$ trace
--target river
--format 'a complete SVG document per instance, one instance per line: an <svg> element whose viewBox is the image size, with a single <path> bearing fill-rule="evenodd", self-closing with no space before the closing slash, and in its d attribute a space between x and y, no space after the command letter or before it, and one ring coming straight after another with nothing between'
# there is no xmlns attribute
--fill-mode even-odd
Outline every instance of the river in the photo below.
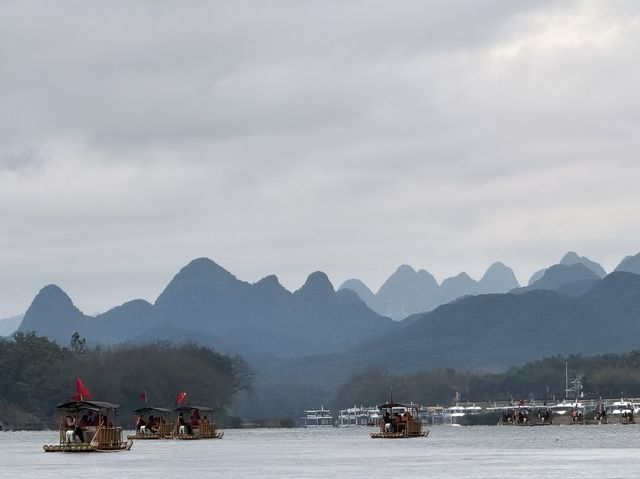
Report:
<svg viewBox="0 0 640 479"><path fill-rule="evenodd" d="M640 425L603 425L599 426L551 426L543 427L475 426L470 427L432 426L428 438L389 440L369 438L370 428L277 429L227 430L222 440L181 441L176 440L136 441L129 452L80 454L43 452L42 445L54 443L58 432L0 432L0 477L5 478L167 478L314 478L331 479L354 478L564 478L640 478Z"/></svg>

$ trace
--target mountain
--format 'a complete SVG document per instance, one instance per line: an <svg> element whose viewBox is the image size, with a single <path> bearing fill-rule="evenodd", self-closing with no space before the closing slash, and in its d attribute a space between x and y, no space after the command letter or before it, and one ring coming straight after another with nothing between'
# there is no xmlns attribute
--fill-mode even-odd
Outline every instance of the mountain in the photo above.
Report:
<svg viewBox="0 0 640 479"><path fill-rule="evenodd" d="M603 267L599 264L583 256L578 256L574 251L569 251L564 255L559 264L565 265L569 266L575 264L582 264L595 273L596 273L599 278L602 278L606 276L606 272Z"/></svg>
<svg viewBox="0 0 640 479"><path fill-rule="evenodd" d="M393 329L396 323L375 313L354 293L349 290L336 292L326 275L321 272L312 273L301 288L293 293L282 287L275 276L269 276L253 284L242 281L208 258L198 258L182 268L169 283L153 304L143 300L132 300L95 317L84 315L61 289L54 285L47 286L40 291L29 308L20 327L21 332L33 330L62 344L67 344L73 332L78 331L90 344L134 341L138 342L164 340L179 342L194 340L212 346L221 351L237 353L252 357L268 354L285 357L338 352L352 347L362 340Z"/></svg>
<svg viewBox="0 0 640 479"><path fill-rule="evenodd" d="M519 285L513 270L500 262L494 262L487 270L479 282L480 291L487 293L503 293L518 287Z"/></svg>
<svg viewBox="0 0 640 479"><path fill-rule="evenodd" d="M640 274L640 253L633 256L626 256L621 262L615 269L615 271L622 272L629 272L637 274Z"/></svg>
<svg viewBox="0 0 640 479"><path fill-rule="evenodd" d="M12 317L0 319L0 337L5 336L9 336L15 332L18 328L22 320L24 315L18 315Z"/></svg>
<svg viewBox="0 0 640 479"><path fill-rule="evenodd" d="M477 281L473 280L467 273L463 272L455 276L444 280L441 285L441 290L445 298L450 301L464 296L477 294L480 293L480 286Z"/></svg>
<svg viewBox="0 0 640 479"><path fill-rule="evenodd" d="M355 292L367 305L371 305L374 299L374 293L367 287L365 283L358 279L349 279L342 283L342 284L338 289L340 290L345 289L349 289Z"/></svg>
<svg viewBox="0 0 640 479"><path fill-rule="evenodd" d="M544 268L533 273L528 282L528 285L530 285L542 278L545 273L547 270L547 268Z"/></svg>
<svg viewBox="0 0 640 479"><path fill-rule="evenodd" d="M422 316L395 334L392 348L384 337L371 341L357 348L351 359L363 368L367 365L393 364L408 369L443 367L503 368L508 365L518 364L547 355L579 353L592 354L627 351L640 347L640 275L618 272L597 281L586 293L576 297L570 297L551 290L535 289L519 294L493 294L468 297L442 306Z"/></svg>
<svg viewBox="0 0 640 479"><path fill-rule="evenodd" d="M442 303L442 296L435 278L428 272L424 270L415 271L410 265L401 265L382 285L370 304L372 308L380 314L399 320L413 313L421 311L427 311Z"/></svg>
<svg viewBox="0 0 640 479"><path fill-rule="evenodd" d="M554 265L547 269L541 278L525 287L515 289L511 292L518 293L522 293L538 289L543 289L561 292L568 295L573 296L581 295L595 284L600 279L598 275L582 263L575 263L570 265L560 264Z"/></svg>
<svg viewBox="0 0 640 479"><path fill-rule="evenodd" d="M359 280L351 280L345 281L338 290L349 289L355 292L372 309L382 315L398 320L404 319L411 315L429 311L460 297L477 294L505 292L517 287L518 283L512 270L500 262L496 262L489 267L480 281L475 281L466 273L461 273L451 278L446 278L440 286L435 278L427 271L423 269L416 271L409 265L401 265L383 284L377 293L373 294L370 289Z"/></svg>
<svg viewBox="0 0 640 479"><path fill-rule="evenodd" d="M18 331L34 331L57 341L62 345L66 345L74 332L79 330L81 326L90 322L91 318L83 314L73 303L70 297L57 285L49 284L41 289L32 302L25 314Z"/></svg>

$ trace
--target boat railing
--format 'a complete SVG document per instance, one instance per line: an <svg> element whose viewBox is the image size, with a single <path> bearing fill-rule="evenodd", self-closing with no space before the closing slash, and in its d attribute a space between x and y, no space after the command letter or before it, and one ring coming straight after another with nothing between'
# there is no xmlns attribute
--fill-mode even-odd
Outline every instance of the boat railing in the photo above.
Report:
<svg viewBox="0 0 640 479"><path fill-rule="evenodd" d="M99 427L92 441L93 443L97 443L99 447L102 446L118 445L122 442L121 435L121 429L116 427Z"/></svg>
<svg viewBox="0 0 640 479"><path fill-rule="evenodd" d="M173 432L174 424L171 422L167 423L163 423L159 425L157 434L162 437L169 437L171 436Z"/></svg>
<svg viewBox="0 0 640 479"><path fill-rule="evenodd" d="M210 423L208 424L200 424L198 430L199 435L206 438L209 437L213 437L215 434L215 425Z"/></svg>

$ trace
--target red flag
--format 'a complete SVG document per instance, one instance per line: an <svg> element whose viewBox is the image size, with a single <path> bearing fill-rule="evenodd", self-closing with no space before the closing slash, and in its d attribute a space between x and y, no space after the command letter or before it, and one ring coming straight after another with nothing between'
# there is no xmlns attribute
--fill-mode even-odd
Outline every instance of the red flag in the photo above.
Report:
<svg viewBox="0 0 640 479"><path fill-rule="evenodd" d="M139 395L140 400L144 401L146 404L148 400L147 392L146 394L146 390Z"/></svg>
<svg viewBox="0 0 640 479"><path fill-rule="evenodd" d="M74 394L72 398L77 401L82 401L92 399L92 395L88 389L84 384L80 377L76 377L76 394Z"/></svg>
<svg viewBox="0 0 640 479"><path fill-rule="evenodd" d="M177 403L179 406L183 404L186 399L187 395L187 392L185 391L181 391L183 392L179 392L177 396Z"/></svg>

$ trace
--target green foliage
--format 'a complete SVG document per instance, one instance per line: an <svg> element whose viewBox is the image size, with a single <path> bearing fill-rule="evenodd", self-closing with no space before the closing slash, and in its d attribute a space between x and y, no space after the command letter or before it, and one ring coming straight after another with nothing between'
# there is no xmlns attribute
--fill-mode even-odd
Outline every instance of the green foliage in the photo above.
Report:
<svg viewBox="0 0 640 479"><path fill-rule="evenodd" d="M385 370L373 369L354 375L340 388L332 405L335 410L356 405L380 404L388 399L389 390L392 385L394 401L413 402L426 405L449 404L456 400L456 394L460 401L484 401L533 398L540 400L564 398L565 378L565 361L569 366L569 380L581 374L585 397L599 398L603 397L614 398L620 396L640 396L640 349L629 353L590 356L572 355L568 357L555 356L528 363L520 367L513 367L504 372L498 373L457 371L452 369L440 369L426 370L410 373L392 374Z"/></svg>
<svg viewBox="0 0 640 479"><path fill-rule="evenodd" d="M60 347L46 338L38 337L33 333L16 333L12 338L0 339L0 406L0 420L10 427L44 427L53 425L56 404L69 400L75 392L75 376L81 377L95 399L120 404L125 427L132 410L143 405L139 395L146 390L150 405L172 408L176 406L176 396L179 391L187 391L187 404L210 406L220 411L229 404L236 393L249 389L253 376L242 358L222 355L206 347L194 344L175 345L168 343L117 346L90 350L73 348L73 339L70 349Z"/></svg>
<svg viewBox="0 0 640 479"><path fill-rule="evenodd" d="M70 349L74 352L80 354L87 352L86 338L80 338L80 334L78 332L74 332L71 338L70 345Z"/></svg>

